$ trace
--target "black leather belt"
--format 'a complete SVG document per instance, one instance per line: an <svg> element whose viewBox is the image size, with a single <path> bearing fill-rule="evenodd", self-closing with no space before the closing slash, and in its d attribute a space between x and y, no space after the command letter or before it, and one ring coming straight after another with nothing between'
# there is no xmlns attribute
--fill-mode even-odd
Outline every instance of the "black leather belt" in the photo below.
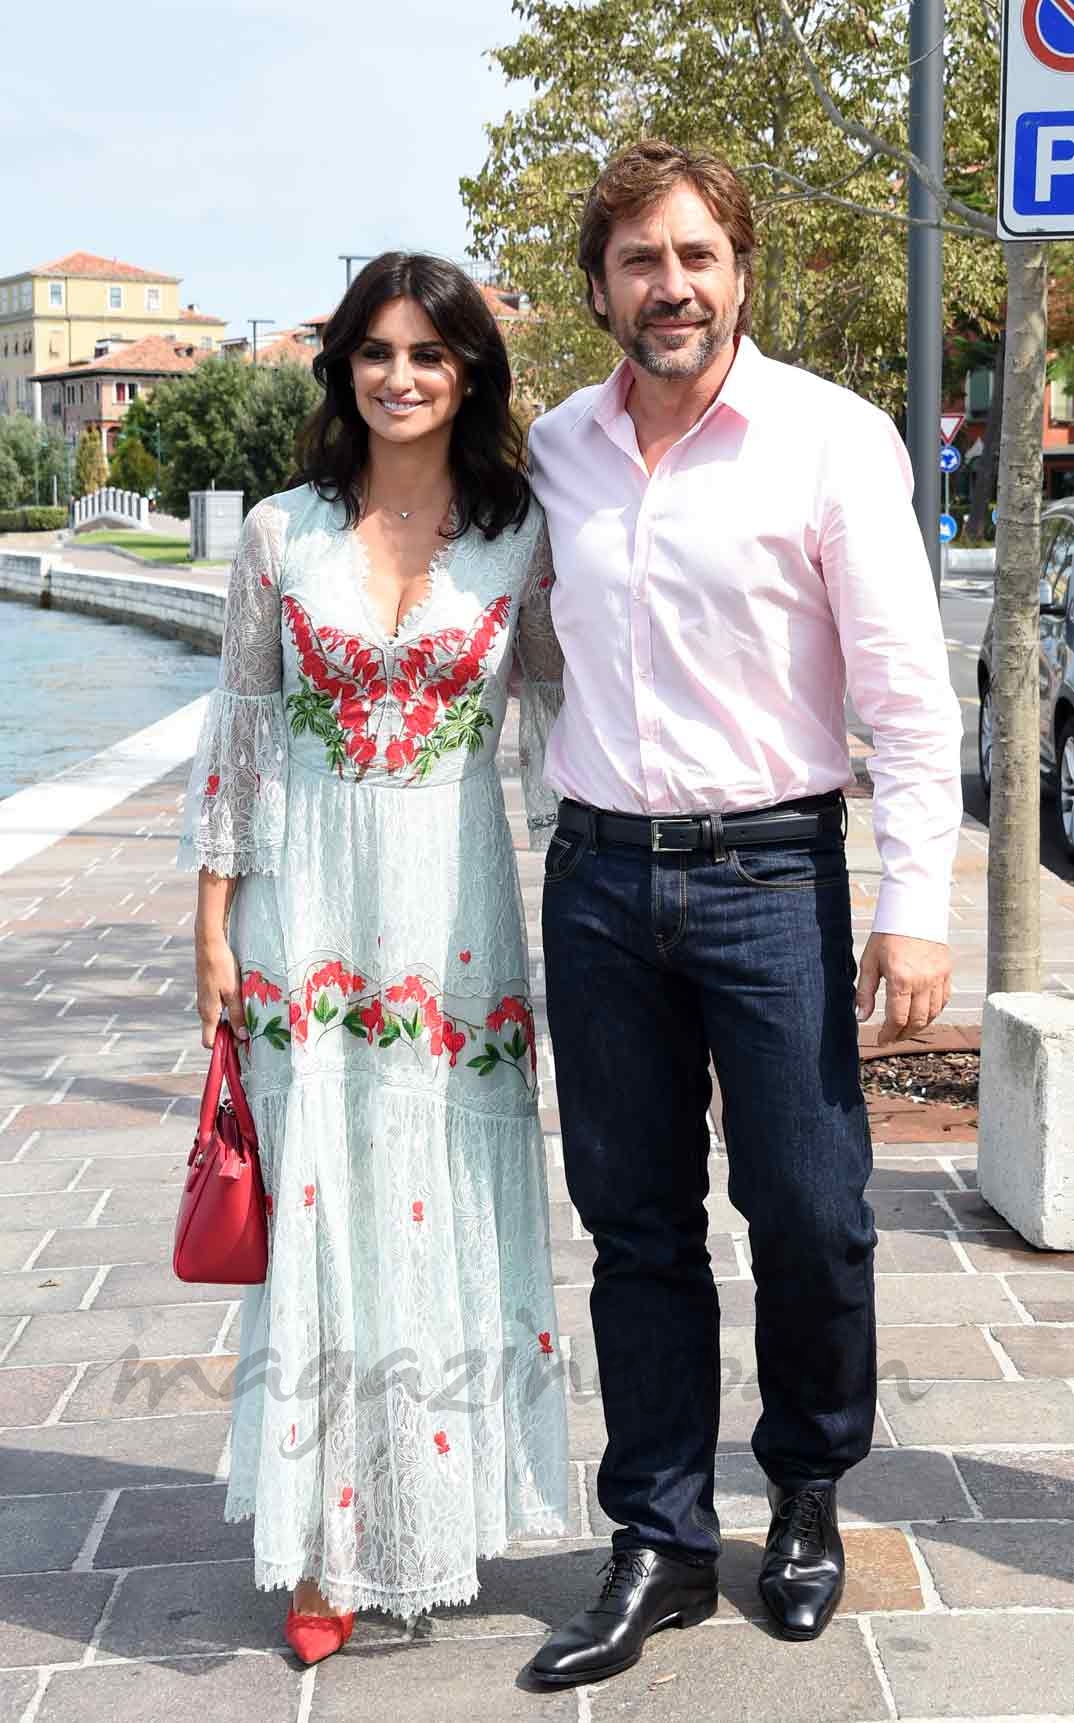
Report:
<svg viewBox="0 0 1074 1723"><path fill-rule="evenodd" d="M845 802L841 791L798 800L767 809L739 813L649 817L598 810L567 798L560 801L557 827L567 832L583 835L598 843L618 843L641 847L656 853L683 853L700 850L722 860L728 850L742 846L806 842L825 832L845 835Z"/></svg>

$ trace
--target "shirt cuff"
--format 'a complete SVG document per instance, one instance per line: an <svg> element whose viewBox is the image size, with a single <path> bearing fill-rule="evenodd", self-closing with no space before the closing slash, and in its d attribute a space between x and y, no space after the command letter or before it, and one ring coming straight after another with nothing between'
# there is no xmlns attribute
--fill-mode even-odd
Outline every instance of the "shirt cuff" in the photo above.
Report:
<svg viewBox="0 0 1074 1723"><path fill-rule="evenodd" d="M946 884L941 890L929 885L907 885L896 880L886 879L881 882L872 932L906 936L945 944L949 942L950 888Z"/></svg>

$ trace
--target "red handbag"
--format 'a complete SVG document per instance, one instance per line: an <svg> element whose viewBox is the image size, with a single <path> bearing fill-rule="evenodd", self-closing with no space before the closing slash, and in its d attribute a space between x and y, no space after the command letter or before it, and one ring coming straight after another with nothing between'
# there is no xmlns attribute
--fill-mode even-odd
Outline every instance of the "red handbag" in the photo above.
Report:
<svg viewBox="0 0 1074 1723"><path fill-rule="evenodd" d="M254 1121L242 1087L236 1043L230 1024L223 1019L217 1028L201 1104L199 1126L187 1163L189 1170L181 1196L174 1237L173 1272L182 1281L233 1284L263 1283L267 1273L268 1237L266 1206ZM221 1088L226 1078L230 1099L221 1102Z"/></svg>

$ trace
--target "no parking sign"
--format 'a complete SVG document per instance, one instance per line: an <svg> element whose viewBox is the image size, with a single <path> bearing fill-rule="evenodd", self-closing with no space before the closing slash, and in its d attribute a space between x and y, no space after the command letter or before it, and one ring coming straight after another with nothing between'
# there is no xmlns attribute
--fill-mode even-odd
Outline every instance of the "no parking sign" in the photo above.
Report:
<svg viewBox="0 0 1074 1723"><path fill-rule="evenodd" d="M1074 0L1005 0L1000 125L999 232L1006 238L1074 237Z"/></svg>

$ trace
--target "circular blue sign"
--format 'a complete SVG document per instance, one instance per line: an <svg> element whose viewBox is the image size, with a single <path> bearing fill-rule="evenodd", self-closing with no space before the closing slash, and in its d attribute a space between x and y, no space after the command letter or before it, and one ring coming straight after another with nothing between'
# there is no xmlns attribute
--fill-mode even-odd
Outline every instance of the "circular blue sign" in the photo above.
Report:
<svg viewBox="0 0 1074 1723"><path fill-rule="evenodd" d="M941 514L939 524L939 534L941 543L949 543L956 538L958 531L958 524L956 519L948 514Z"/></svg>
<svg viewBox="0 0 1074 1723"><path fill-rule="evenodd" d="M962 463L962 458L958 449L948 444L940 450L940 469L942 473L951 474L958 471Z"/></svg>

